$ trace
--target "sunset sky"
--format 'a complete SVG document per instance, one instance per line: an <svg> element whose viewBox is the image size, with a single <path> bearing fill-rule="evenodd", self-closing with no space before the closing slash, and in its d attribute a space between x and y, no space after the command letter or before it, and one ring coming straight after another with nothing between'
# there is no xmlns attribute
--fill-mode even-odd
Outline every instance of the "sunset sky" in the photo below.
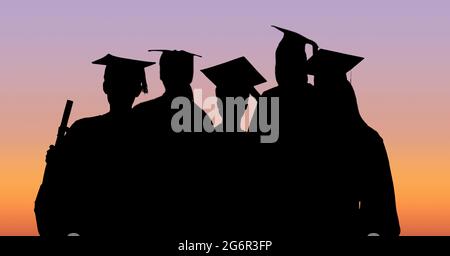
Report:
<svg viewBox="0 0 450 256"><path fill-rule="evenodd" d="M258 87L262 91L275 85L274 70L274 52L283 34L271 28L272 24L291 29L315 40L322 48L364 56L365 60L353 71L352 78L361 111L366 121L382 135L389 153L396 192L398 209L403 235L450 235L450 49L450 3L444 0L416 1L397 0L359 1L354 0L328 1L266 1L258 0L198 1L94 0L63 1L49 0L2 0L0 13L0 235L37 235L33 209L35 196L42 179L46 149L54 142L66 99L75 101L70 123L82 117L105 113L108 109L106 98L102 91L103 67L89 63L109 53L124 57L157 61L160 55L146 51L154 48L184 49L204 56L196 61L196 74L192 87L204 89L205 96L211 94L214 86L198 70L245 55L269 82ZM154 65L146 70L150 93L140 97L138 103L162 94L162 85L159 79L158 66Z"/></svg>

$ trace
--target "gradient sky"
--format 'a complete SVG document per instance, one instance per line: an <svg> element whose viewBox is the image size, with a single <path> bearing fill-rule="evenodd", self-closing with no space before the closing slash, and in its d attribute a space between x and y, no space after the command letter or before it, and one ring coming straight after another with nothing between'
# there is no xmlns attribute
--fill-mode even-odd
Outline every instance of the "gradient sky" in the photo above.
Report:
<svg viewBox="0 0 450 256"><path fill-rule="evenodd" d="M0 235L37 235L32 206L43 174L45 153L49 144L53 143L66 99L71 98L75 103L71 120L103 113L108 109L106 99L101 89L103 68L89 63L107 53L125 57L158 61L159 54L145 52L152 48L185 49L205 56L195 62L197 70L245 55L269 81L258 89L264 90L274 85L274 51L282 35L269 26L274 24L297 31L313 39L323 48L355 54L367 58L352 72L352 80L358 97L360 109L366 121L383 136L390 156L403 235L450 235L450 78L449 71L450 49L450 3L446 1L358 1L354 0L328 1L263 1L259 0L197 1L109 1L2 0L0 13ZM140 97L140 102L161 95L162 89L156 65L146 70L151 94ZM198 71L192 87L205 89L205 94L211 93L213 86Z"/></svg>

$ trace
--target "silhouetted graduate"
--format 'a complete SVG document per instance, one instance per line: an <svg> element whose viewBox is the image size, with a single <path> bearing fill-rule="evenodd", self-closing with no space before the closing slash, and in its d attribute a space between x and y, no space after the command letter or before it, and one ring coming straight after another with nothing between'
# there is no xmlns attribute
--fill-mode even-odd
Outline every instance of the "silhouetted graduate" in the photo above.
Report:
<svg viewBox="0 0 450 256"><path fill-rule="evenodd" d="M61 144L48 152L47 161L53 162L52 168L47 170L43 184L38 194L35 211L38 225L43 223L49 226L37 226L41 236L65 236L70 233L76 233L82 236L107 236L116 235L123 236L132 228L137 228L132 222L138 219L136 208L139 202L139 192L135 189L138 179L136 173L130 170L130 163L136 160L132 148L132 140L134 131L131 125L131 111L134 100L143 92L147 92L147 85L144 68L155 63L122 58L108 54L92 64L106 65L104 78L103 89L110 105L110 111L103 115L81 119L75 122L68 131Z"/></svg>
<svg viewBox="0 0 450 256"><path fill-rule="evenodd" d="M306 45L309 44L313 47L313 54L318 51L318 45L313 41L295 32L275 26L272 26L284 33L284 35L276 50L276 59L275 74L278 86L268 90L262 96L279 96L282 92L282 90L293 91L299 87L308 85L308 80L306 68L307 55L306 52Z"/></svg>
<svg viewBox="0 0 450 256"><path fill-rule="evenodd" d="M363 60L363 58L321 49L308 62L308 70L310 74L315 76L315 85L317 89L321 112L320 138L318 142L321 147L319 154L322 161L318 162L322 185L317 189L322 191L314 195L316 203L311 205L320 211L317 213L318 228L326 232L336 233L343 236L365 236L370 233L376 233L386 237L391 237L399 235L400 231L395 202L393 183L387 153L382 139L377 132L366 124L359 113L356 96L351 84L347 79L346 73Z"/></svg>
<svg viewBox="0 0 450 256"><path fill-rule="evenodd" d="M309 133L315 129L316 108L315 91L313 86L308 83L308 76L306 66L307 58L306 47L307 43L313 47L313 54L317 52L319 47L314 41L301 35L296 32L275 26L271 26L284 33L283 37L278 46L275 53L276 62L275 69L275 75L278 85L266 91L261 95L264 97L280 97L280 133L279 144L285 138L290 141L293 141L293 136L302 135Z"/></svg>
<svg viewBox="0 0 450 256"><path fill-rule="evenodd" d="M163 81L165 89L165 94L172 98L180 96L188 97L193 100L192 89L190 85L193 79L194 73L194 58L197 57L201 58L202 56L184 51L170 50L149 50L149 52L162 52L160 59L160 79Z"/></svg>
<svg viewBox="0 0 450 256"><path fill-rule="evenodd" d="M213 149L216 154L216 164L221 168L216 168L212 174L214 182L209 194L216 199L211 200L211 222L215 223L212 231L213 237L223 239L230 239L237 236L251 238L262 238L269 239L273 234L268 234L272 224L270 214L273 210L271 202L273 185L270 181L270 173L259 166L260 158L258 148L260 143L258 134L240 131L240 122L246 107L245 101L251 96L259 97L259 94L254 87L267 81L244 56L230 61L206 69L200 70L216 85L216 96L224 104L219 106L223 122L218 130L224 132L217 132ZM241 104L236 106L226 106L226 103L241 97ZM222 202L231 200L232 202L224 204Z"/></svg>
<svg viewBox="0 0 450 256"><path fill-rule="evenodd" d="M137 146L140 150L142 162L136 162L137 168L148 175L149 196L148 203L153 208L148 217L152 222L151 233L164 237L184 239L200 232L203 213L206 214L203 198L205 179L209 167L204 162L209 152L207 133L203 132L203 125L209 125L209 131L213 130L212 122L203 110L194 103L191 85L194 75L194 59L201 56L181 50L149 50L162 52L159 63L160 69L160 78L165 88L164 94L160 97L140 104L134 107L133 112L139 138ZM182 112L190 114L185 118L175 119ZM177 130L175 126L181 126L187 129Z"/></svg>
<svg viewBox="0 0 450 256"><path fill-rule="evenodd" d="M317 163L321 160L315 154L319 149L316 139L322 135L317 131L318 125L318 111L315 87L308 83L306 45L310 44L313 48L313 54L317 52L318 46L315 42L295 32L276 26L272 26L283 33L283 37L278 46L275 53L275 75L278 85L264 92L261 97L268 97L269 102L275 99L279 101L279 128L280 134L277 142L272 144L261 144L259 150L260 165L264 170L277 166L276 171L272 171L270 176L272 185L267 187L278 187L270 192L275 199L271 201L271 222L273 223L272 232L278 234L285 240L311 237L317 225L310 216L314 216L315 210L311 208L307 201L314 201L314 192L321 187L316 177L320 172ZM283 246L290 247L289 241Z"/></svg>
<svg viewBox="0 0 450 256"><path fill-rule="evenodd" d="M171 123L173 116L180 110L176 109L172 109L172 102L178 97L182 97L188 100L191 105L191 120L182 120L185 121L190 121L190 129L192 133L195 129L193 120L196 114L200 113L202 121L206 115L201 108L196 105L193 100L193 94L191 86L194 74L194 57L201 57L201 56L181 50L149 50L150 52L154 51L158 51L162 52L159 63L160 69L160 78L163 83L165 90L164 94L159 98L142 103L138 105L134 108L134 113L137 119L141 124L143 129L150 129L156 132L173 134Z"/></svg>

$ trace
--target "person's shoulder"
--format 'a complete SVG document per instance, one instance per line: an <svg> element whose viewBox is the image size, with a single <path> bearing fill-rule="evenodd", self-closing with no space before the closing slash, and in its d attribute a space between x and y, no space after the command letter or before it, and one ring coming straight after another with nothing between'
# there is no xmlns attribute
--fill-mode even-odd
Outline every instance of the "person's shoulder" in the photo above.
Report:
<svg viewBox="0 0 450 256"><path fill-rule="evenodd" d="M144 112L150 109L154 109L159 107L163 107L161 106L167 102L166 97L162 96L159 97L154 99L153 99L140 103L133 107L133 112L136 113Z"/></svg>
<svg viewBox="0 0 450 256"><path fill-rule="evenodd" d="M90 128L96 127L102 122L106 119L106 115L97 115L99 116L95 116L83 118L76 121L75 121L69 129L71 131L75 131L87 129L92 129Z"/></svg>
<svg viewBox="0 0 450 256"><path fill-rule="evenodd" d="M384 142L383 138L382 137L376 130L369 126L370 125L365 124L364 129L364 133L367 138L368 139L374 143L378 143L383 144Z"/></svg>
<svg viewBox="0 0 450 256"><path fill-rule="evenodd" d="M66 133L64 137L64 144L69 145L81 143L81 139L83 138L95 136L95 134L98 134L97 130L102 129L105 117L105 115L100 115L98 116L88 117L80 119L76 121L68 128Z"/></svg>
<svg viewBox="0 0 450 256"><path fill-rule="evenodd" d="M383 140L382 139L382 138L380 134L373 128L367 124L365 124L365 128L368 134L373 137L377 139Z"/></svg>
<svg viewBox="0 0 450 256"><path fill-rule="evenodd" d="M133 107L133 111L136 112L141 111L145 109L154 104L154 100L151 100L147 101L140 103Z"/></svg>

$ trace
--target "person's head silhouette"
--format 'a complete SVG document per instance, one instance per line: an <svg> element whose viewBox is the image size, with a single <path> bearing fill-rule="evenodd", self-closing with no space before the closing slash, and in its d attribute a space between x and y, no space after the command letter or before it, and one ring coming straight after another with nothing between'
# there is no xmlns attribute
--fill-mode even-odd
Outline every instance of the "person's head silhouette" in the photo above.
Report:
<svg viewBox="0 0 450 256"><path fill-rule="evenodd" d="M193 80L194 72L194 57L201 57L201 56L181 50L182 51L174 50L149 50L150 52L155 51L160 51L162 52L159 63L160 67L160 78L163 83L166 90L166 94L176 97L177 96L183 96L187 97L192 98L192 90L190 85Z"/></svg>
<svg viewBox="0 0 450 256"><path fill-rule="evenodd" d="M220 99L222 103L225 103L227 97L235 98L240 97L247 100L250 95L254 97L258 98L260 93L253 87L267 81L251 64L245 57L241 57L206 69L201 70L205 75L209 79L216 85L216 97ZM223 116L223 106L219 105L219 110Z"/></svg>
<svg viewBox="0 0 450 256"><path fill-rule="evenodd" d="M148 90L145 73L145 68L156 63L150 62L123 58L114 56L110 54L108 54L102 58L92 62L93 64L106 65L104 76L103 90L107 96L110 107L110 112L113 114L117 114L126 113L130 111L134 102L135 98L139 96L141 92L147 93Z"/></svg>
<svg viewBox="0 0 450 256"><path fill-rule="evenodd" d="M284 35L277 48L276 53L276 60L275 73L278 86L290 86L307 84L308 80L306 69L307 54L305 50L306 44L312 45L314 54L318 49L318 45L313 41L295 32L275 26L272 26L284 33Z"/></svg>
<svg viewBox="0 0 450 256"><path fill-rule="evenodd" d="M324 101L324 103L331 107L326 110L333 112L329 115L340 122L345 122L345 123L362 120L358 109L356 95L351 84L347 79L346 74L363 60L364 58L332 51L321 49L308 61L307 65L308 73L314 76L314 84Z"/></svg>

